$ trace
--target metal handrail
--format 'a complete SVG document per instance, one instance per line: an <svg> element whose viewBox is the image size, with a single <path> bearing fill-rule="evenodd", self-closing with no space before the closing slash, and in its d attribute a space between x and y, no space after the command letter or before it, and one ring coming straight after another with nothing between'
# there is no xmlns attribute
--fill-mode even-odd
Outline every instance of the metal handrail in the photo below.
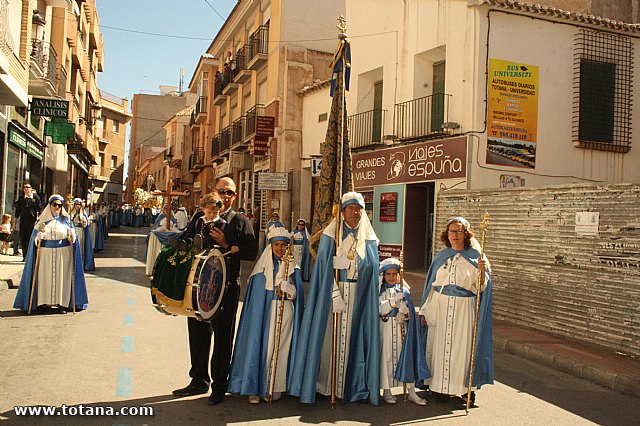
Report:
<svg viewBox="0 0 640 426"><path fill-rule="evenodd" d="M394 108L395 132L394 132L398 139L407 139L416 138L442 132L441 127L444 122L448 122L449 101L452 95L441 93L437 93L412 100L396 104Z"/></svg>
<svg viewBox="0 0 640 426"><path fill-rule="evenodd" d="M353 148L368 146L382 143L382 140L385 118L387 111L382 109L375 109L367 111L349 116L347 120L348 126L350 145Z"/></svg>

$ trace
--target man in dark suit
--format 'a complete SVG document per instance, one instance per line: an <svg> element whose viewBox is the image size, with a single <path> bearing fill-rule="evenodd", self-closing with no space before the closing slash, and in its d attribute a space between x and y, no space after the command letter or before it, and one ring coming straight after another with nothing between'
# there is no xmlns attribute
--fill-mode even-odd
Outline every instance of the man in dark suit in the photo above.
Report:
<svg viewBox="0 0 640 426"><path fill-rule="evenodd" d="M34 225L41 210L41 204L40 199L29 183L25 182L23 186L23 194L18 199L15 205L15 219L19 221L19 233L23 259L21 260L25 261L29 245L30 237L34 227Z"/></svg>
<svg viewBox="0 0 640 426"><path fill-rule="evenodd" d="M219 215L228 222L238 241L239 252L229 256L229 268L227 272L227 285L220 310L210 324L190 317L187 318L191 361L190 377L192 382L187 386L173 391L174 396L185 396L201 394L208 392L210 382L212 391L208 401L210 405L215 405L223 401L227 388L234 337L236 313L240 292L240 272L241 260L254 261L258 252L258 246L251 223L244 215L238 214L231 207L236 196L236 185L230 177L222 177L216 184L216 189L222 200L223 206ZM230 248L222 231L214 227L211 235L220 245L223 253ZM191 220L184 234L189 234L203 212L197 212ZM214 336L214 349L210 361L211 339L212 332Z"/></svg>

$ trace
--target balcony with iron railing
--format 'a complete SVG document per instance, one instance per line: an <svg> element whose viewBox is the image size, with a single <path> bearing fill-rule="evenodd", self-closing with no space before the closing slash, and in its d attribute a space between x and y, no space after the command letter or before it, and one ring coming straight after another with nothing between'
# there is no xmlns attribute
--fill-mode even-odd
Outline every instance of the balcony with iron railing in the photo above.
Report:
<svg viewBox="0 0 640 426"><path fill-rule="evenodd" d="M347 124L349 133L349 139L351 148L361 148L379 145L383 143L384 127L384 123L387 111L380 109L375 109L367 111L349 116L347 120Z"/></svg>
<svg viewBox="0 0 640 426"><path fill-rule="evenodd" d="M214 95L213 104L217 106L222 106L226 103L227 97L223 92L223 90L228 83L228 80L226 80L225 74L220 72L216 72L214 79Z"/></svg>
<svg viewBox="0 0 640 426"><path fill-rule="evenodd" d="M211 157L212 159L220 155L221 150L220 149L220 142L221 134L219 133L214 136L213 135L211 146Z"/></svg>
<svg viewBox="0 0 640 426"><path fill-rule="evenodd" d="M243 84L251 79L252 73L247 67L247 52L249 48L248 45L245 45L237 51L235 59L238 70L234 78L234 82L238 84Z"/></svg>
<svg viewBox="0 0 640 426"><path fill-rule="evenodd" d="M246 112L245 119L244 133L243 137L246 142L255 135L256 129L256 116L265 116L265 106L261 104L257 104Z"/></svg>
<svg viewBox="0 0 640 426"><path fill-rule="evenodd" d="M232 123L231 128L231 146L235 146L240 144L244 142L244 127L245 117L240 117Z"/></svg>
<svg viewBox="0 0 640 426"><path fill-rule="evenodd" d="M251 70L257 70L267 61L268 57L269 29L269 25L262 25L253 33L251 35L248 40L246 52L246 58L247 68Z"/></svg>
<svg viewBox="0 0 640 426"><path fill-rule="evenodd" d="M204 163L205 151L203 147L196 147L190 158L190 171L194 171L197 172L204 168Z"/></svg>
<svg viewBox="0 0 640 426"><path fill-rule="evenodd" d="M56 82L57 80L56 95L63 99L66 97L67 77L67 73L65 68L59 63L56 68L57 75Z"/></svg>
<svg viewBox="0 0 640 426"><path fill-rule="evenodd" d="M226 151L230 149L231 141L231 137L233 125L230 125L226 127L220 132L220 153L222 154Z"/></svg>
<svg viewBox="0 0 640 426"><path fill-rule="evenodd" d="M58 84L57 61L57 55L55 50L49 42L32 38L30 60L30 70L29 93L38 96L52 96L57 94Z"/></svg>
<svg viewBox="0 0 640 426"><path fill-rule="evenodd" d="M224 64L222 75L222 86L221 90L222 94L227 96L231 95L237 91L239 87L239 84L234 82L235 77L239 74L240 70L237 59L235 58Z"/></svg>
<svg viewBox="0 0 640 426"><path fill-rule="evenodd" d="M191 114L191 118L190 123L192 125L199 125L206 121L207 111L207 105L208 97L204 96L200 96L196 102L195 107Z"/></svg>
<svg viewBox="0 0 640 426"><path fill-rule="evenodd" d="M395 134L398 140L406 140L429 137L438 137L445 134L442 129L442 124L448 121L449 101L452 95L446 94L434 94L405 102L396 104L394 110L394 118Z"/></svg>

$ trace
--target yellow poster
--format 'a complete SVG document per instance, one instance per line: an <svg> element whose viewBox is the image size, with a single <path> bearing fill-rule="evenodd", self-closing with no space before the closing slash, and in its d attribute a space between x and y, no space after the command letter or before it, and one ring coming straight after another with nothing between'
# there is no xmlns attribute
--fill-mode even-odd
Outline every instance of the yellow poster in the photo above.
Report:
<svg viewBox="0 0 640 426"><path fill-rule="evenodd" d="M537 137L538 97L538 67L520 63L489 58L488 97L487 163L524 168L534 168Z"/></svg>

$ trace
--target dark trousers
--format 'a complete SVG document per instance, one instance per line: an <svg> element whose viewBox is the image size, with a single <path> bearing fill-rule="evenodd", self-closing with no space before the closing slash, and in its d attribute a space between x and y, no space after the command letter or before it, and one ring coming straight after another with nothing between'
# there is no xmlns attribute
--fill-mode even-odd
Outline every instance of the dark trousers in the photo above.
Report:
<svg viewBox="0 0 640 426"><path fill-rule="evenodd" d="M240 287L236 282L227 286L219 312L211 323L202 322L190 317L187 317L191 360L191 368L189 372L193 384L203 384L208 386L212 377L212 391L224 394L227 388L234 337L236 313L240 291ZM210 361L209 356L211 349L211 338L212 332L214 337L214 348ZM210 366L211 377L209 374Z"/></svg>
<svg viewBox="0 0 640 426"><path fill-rule="evenodd" d="M23 260L26 259L28 249L30 240L31 234L34 228L35 222L33 221L21 220L19 226L20 241L21 245Z"/></svg>

